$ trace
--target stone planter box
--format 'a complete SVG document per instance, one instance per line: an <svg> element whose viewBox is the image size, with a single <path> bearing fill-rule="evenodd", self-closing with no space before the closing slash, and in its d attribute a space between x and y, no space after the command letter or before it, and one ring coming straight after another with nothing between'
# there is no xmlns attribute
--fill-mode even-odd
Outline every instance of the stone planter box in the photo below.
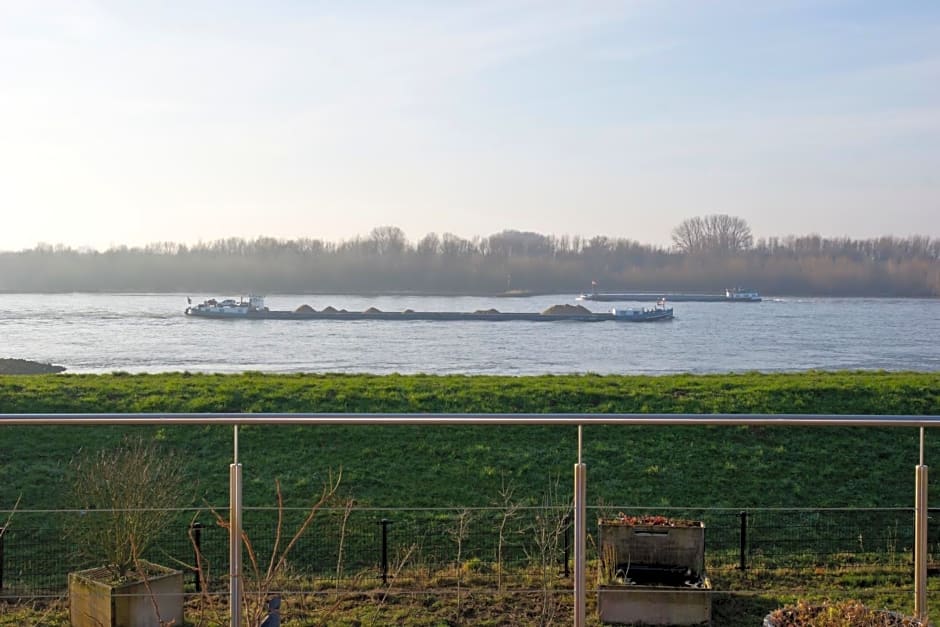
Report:
<svg viewBox="0 0 940 627"><path fill-rule="evenodd" d="M118 585L109 585L110 571L101 568L69 573L69 597L70 623L72 627L160 627L160 619L178 626L183 625L183 576L181 571L150 564L149 568L157 572L148 576L148 585L139 580Z"/></svg>
<svg viewBox="0 0 940 627"><path fill-rule="evenodd" d="M600 620L605 623L642 624L653 626L696 625L709 624L711 613L711 591L709 583L705 579L702 588L629 585L600 585L598 592L598 612Z"/></svg>

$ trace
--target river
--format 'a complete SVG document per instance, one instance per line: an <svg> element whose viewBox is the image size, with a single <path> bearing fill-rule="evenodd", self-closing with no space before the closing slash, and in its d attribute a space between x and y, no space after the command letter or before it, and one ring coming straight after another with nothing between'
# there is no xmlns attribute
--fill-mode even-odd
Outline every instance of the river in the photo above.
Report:
<svg viewBox="0 0 940 627"><path fill-rule="evenodd" d="M675 303L675 321L654 323L359 321L207 320L184 317L186 294L74 294L0 294L0 357L28 359L65 366L68 373L151 372L182 371L232 373L246 370L283 373L306 372L474 374L532 375L577 373L630 374L769 372L848 369L940 371L940 300L890 299L765 298L760 304ZM302 304L358 310L374 307L384 311L472 311L483 309L536 312L555 304L576 303L572 294L509 298L401 296L362 297L341 295L269 295L265 303L272 309L293 309ZM651 303L583 303L594 312ZM193 295L193 302L219 295Z"/></svg>

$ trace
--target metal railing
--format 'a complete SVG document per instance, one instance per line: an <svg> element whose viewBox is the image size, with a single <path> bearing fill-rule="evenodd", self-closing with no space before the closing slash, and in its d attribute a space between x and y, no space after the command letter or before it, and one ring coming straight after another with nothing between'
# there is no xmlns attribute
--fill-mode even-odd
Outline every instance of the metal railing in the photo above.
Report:
<svg viewBox="0 0 940 627"><path fill-rule="evenodd" d="M580 627L585 624L586 491L587 487L586 466L582 460L583 428L594 425L663 425L740 426L751 425L817 427L883 427L920 429L919 464L915 467L914 576L914 604L916 617L926 618L927 534L927 469L924 458L925 429L940 426L940 416L918 416L778 414L771 415L747 414L341 414L334 413L260 414L222 413L74 414L0 414L0 425L61 425L65 426L96 425L231 425L233 429L233 462L230 466L230 534L229 538L231 627L240 626L241 536L242 504L241 465L238 461L238 426L254 425L525 425L578 426L578 450L572 456L574 463L574 625Z"/></svg>

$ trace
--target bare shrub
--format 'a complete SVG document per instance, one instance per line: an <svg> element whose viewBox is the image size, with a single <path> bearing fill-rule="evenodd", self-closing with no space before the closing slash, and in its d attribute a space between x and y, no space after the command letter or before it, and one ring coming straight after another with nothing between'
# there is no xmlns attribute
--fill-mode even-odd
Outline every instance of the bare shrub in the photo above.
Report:
<svg viewBox="0 0 940 627"><path fill-rule="evenodd" d="M126 437L118 447L95 452L83 451L71 462L69 487L72 504L83 511L79 518L71 517L65 527L65 534L73 542L80 557L109 568L117 579L125 579L175 515L174 509L186 504L189 480L186 476L182 460L175 454L139 437Z"/></svg>
<svg viewBox="0 0 940 627"><path fill-rule="evenodd" d="M268 602L276 591L279 584L290 576L288 558L292 550L307 531L321 509L333 499L340 485L342 472L335 473L330 472L322 487L320 492L308 509L304 518L290 537L285 543L284 516L285 509L280 483L277 479L275 483L277 510L277 520L271 553L266 560L262 560L244 529L240 533L248 558L248 571L244 573L243 594L242 603L244 620L250 627L258 627L264 621L268 607ZM219 526L230 532L232 523L213 508L209 508ZM204 561L196 544L192 542L196 558L195 568L201 581L206 581L201 571ZM212 601L205 585L202 585L203 599L207 608L211 608L213 614L218 612L218 604Z"/></svg>
<svg viewBox="0 0 940 627"><path fill-rule="evenodd" d="M510 481L507 482L503 475L499 496L499 504L501 508L501 515L498 529L497 552L497 589L503 591L504 554L505 536L507 527L511 520L517 517L520 507L520 503L512 498L516 486Z"/></svg>
<svg viewBox="0 0 940 627"><path fill-rule="evenodd" d="M557 567L558 556L569 524L567 513L572 504L560 496L557 480L550 484L539 507L535 510L536 514L526 531L531 539L527 549L528 560L536 575L536 583L541 591L542 601L538 625L553 625L558 609L556 595L554 591L555 583L558 578Z"/></svg>

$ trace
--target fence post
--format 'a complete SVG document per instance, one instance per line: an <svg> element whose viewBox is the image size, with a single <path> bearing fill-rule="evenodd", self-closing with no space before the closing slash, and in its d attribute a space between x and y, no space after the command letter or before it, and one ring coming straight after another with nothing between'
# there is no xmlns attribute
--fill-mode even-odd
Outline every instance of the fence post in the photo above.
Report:
<svg viewBox="0 0 940 627"><path fill-rule="evenodd" d="M196 592L202 592L201 577L201 557L202 553L201 540L201 531L203 526L200 522L195 522L190 526L191 534L191 538L194 548L194 561L195 587Z"/></svg>
<svg viewBox="0 0 940 627"><path fill-rule="evenodd" d="M741 571L745 571L747 568L747 531L748 515L747 511L741 511L739 514L741 520L740 523L740 562L739 567Z"/></svg>
<svg viewBox="0 0 940 627"><path fill-rule="evenodd" d="M378 522L382 526L381 541L381 559L382 579L383 585L387 585L388 577L388 527L391 522L389 519L383 518Z"/></svg>

